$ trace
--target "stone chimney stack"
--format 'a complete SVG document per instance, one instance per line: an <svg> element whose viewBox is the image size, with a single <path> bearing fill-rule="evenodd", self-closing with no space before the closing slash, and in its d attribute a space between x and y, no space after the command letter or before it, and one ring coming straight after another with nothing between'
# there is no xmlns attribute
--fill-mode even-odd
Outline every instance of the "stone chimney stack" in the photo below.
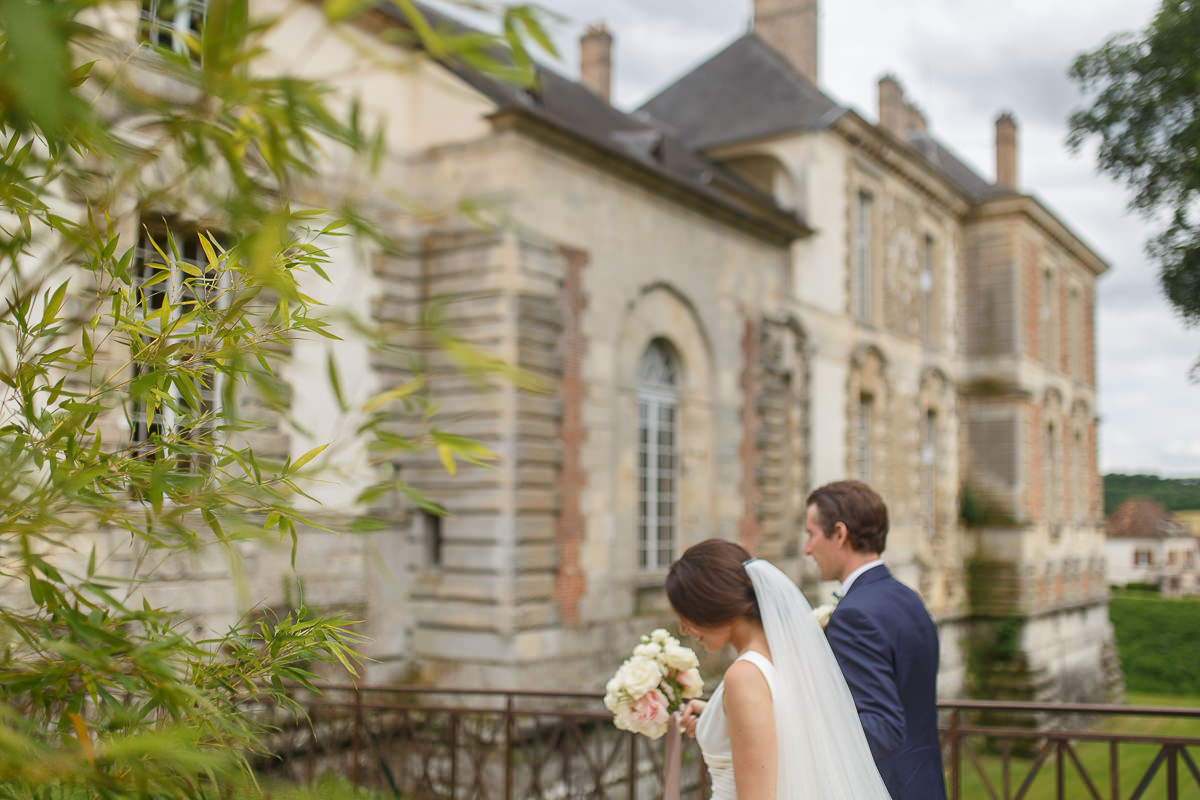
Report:
<svg viewBox="0 0 1200 800"><path fill-rule="evenodd" d="M996 184L1004 189L1018 190L1018 166L1017 127L1015 119L1010 112L1004 112L996 119L995 126L996 148Z"/></svg>
<svg viewBox="0 0 1200 800"><path fill-rule="evenodd" d="M602 22L589 25L580 40L580 75L582 84L606 100L611 100L611 88L612 66L611 61L612 37Z"/></svg>
<svg viewBox="0 0 1200 800"><path fill-rule="evenodd" d="M754 31L803 75L814 84L818 84L818 0L754 0Z"/></svg>
<svg viewBox="0 0 1200 800"><path fill-rule="evenodd" d="M927 133L927 122L924 113L915 105L911 103L906 103L905 107L906 113L906 124L905 128L906 138L910 137L915 133Z"/></svg>
<svg viewBox="0 0 1200 800"><path fill-rule="evenodd" d="M905 139L909 123L909 107L905 102L903 90L897 79L890 74L882 77L878 82L878 125L885 130L901 139Z"/></svg>

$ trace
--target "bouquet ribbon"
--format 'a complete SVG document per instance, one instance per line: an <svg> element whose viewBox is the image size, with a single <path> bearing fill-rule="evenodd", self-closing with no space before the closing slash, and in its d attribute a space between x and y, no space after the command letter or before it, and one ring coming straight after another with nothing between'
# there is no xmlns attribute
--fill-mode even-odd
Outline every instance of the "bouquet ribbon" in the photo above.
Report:
<svg viewBox="0 0 1200 800"><path fill-rule="evenodd" d="M667 731L665 735L664 752L664 785L663 800L680 800L681 752L681 732L677 712L669 715Z"/></svg>

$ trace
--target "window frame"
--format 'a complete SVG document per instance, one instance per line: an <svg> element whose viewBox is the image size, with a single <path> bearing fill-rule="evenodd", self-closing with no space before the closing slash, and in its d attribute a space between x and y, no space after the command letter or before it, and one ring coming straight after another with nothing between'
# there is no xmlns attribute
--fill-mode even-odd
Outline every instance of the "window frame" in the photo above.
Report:
<svg viewBox="0 0 1200 800"><path fill-rule="evenodd" d="M172 52L185 57L194 63L200 63L200 50L199 45L207 20L210 0L139 0L138 35L139 40L160 49ZM197 41L194 49L188 42L189 37ZM164 11L174 11L174 15L164 15Z"/></svg>
<svg viewBox="0 0 1200 800"><path fill-rule="evenodd" d="M852 317L860 323L871 323L874 319L874 240L874 227L873 223L874 209L874 195L866 189L860 189L857 194L853 248L854 268L852 287Z"/></svg>
<svg viewBox="0 0 1200 800"><path fill-rule="evenodd" d="M922 419L921 476L921 499L924 530L927 541L933 539L937 531L937 486L940 461L939 455L940 443L937 408L925 408Z"/></svg>
<svg viewBox="0 0 1200 800"><path fill-rule="evenodd" d="M935 256L936 240L932 233L926 232L923 238L922 265L918 281L921 295L920 328L921 344L926 349L934 349L937 334L935 322L936 308L936 293Z"/></svg>
<svg viewBox="0 0 1200 800"><path fill-rule="evenodd" d="M203 278L205 273L213 272L200 240L201 236L220 241L220 237L193 226L169 219L153 222L142 216L139 220L137 237L132 262L134 312L143 319L160 313L165 302L170 307L165 320L174 324L186 312L188 303L210 299L209 292L219 311L229 306L232 281L231 273L217 265L215 280ZM168 441L186 427L198 433L210 429L220 410L226 380L220 371L211 365L202 372L209 377L200 381L195 415L184 419L177 408L194 405L173 383L167 391L171 401L160 406L154 418L148 422L145 403L131 399L129 406L130 442L134 450L149 454L153 437ZM192 456L176 456L182 471L201 472L208 466L207 459ZM134 381L139 376L140 364L131 350L130 362ZM173 335L186 336L195 332L195 328L184 325L173 330ZM188 265L201 272L201 276L191 275L182 265ZM204 289L202 297L196 293L198 276ZM194 428L197 421L203 421L201 429ZM165 267L168 271L166 277L159 277Z"/></svg>
<svg viewBox="0 0 1200 800"><path fill-rule="evenodd" d="M871 484L873 450L872 433L876 411L875 405L876 401L875 394L868 392L859 392L855 425L855 463L857 479L867 484Z"/></svg>
<svg viewBox="0 0 1200 800"><path fill-rule="evenodd" d="M637 567L641 573L664 571L674 558L678 527L679 475L679 418L680 414L679 363L673 347L664 339L655 339L646 346L639 363L637 398L638 413L637 468Z"/></svg>

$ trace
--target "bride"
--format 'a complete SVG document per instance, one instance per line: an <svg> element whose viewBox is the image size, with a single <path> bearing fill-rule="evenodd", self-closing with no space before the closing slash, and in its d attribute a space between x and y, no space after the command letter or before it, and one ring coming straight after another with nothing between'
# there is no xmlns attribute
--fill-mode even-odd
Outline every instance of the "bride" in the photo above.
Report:
<svg viewBox="0 0 1200 800"><path fill-rule="evenodd" d="M711 653L731 644L738 655L707 703L694 699L680 711L680 725L697 739L710 775L714 800L887 800L888 794L871 755L850 691L811 608L793 581L769 562L751 558L740 545L714 538L690 547L670 568L665 588L683 633L693 637Z"/></svg>

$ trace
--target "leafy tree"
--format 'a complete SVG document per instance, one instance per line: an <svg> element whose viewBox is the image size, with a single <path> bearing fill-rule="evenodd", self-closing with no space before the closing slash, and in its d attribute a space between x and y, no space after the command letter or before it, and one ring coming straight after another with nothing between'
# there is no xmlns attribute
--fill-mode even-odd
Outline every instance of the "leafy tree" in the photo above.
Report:
<svg viewBox="0 0 1200 800"><path fill-rule="evenodd" d="M1109 514L1130 497L1147 497L1161 502L1168 511L1176 511L1200 509L1200 478L1165 478L1155 475L1114 473L1103 475L1104 506L1105 514Z"/></svg>
<svg viewBox="0 0 1200 800"><path fill-rule="evenodd" d="M1200 67L1195 54L1200 51L1200 3L1195 0L1165 0L1147 29L1139 35L1126 33L1113 37L1097 50L1078 56L1069 73L1092 97L1090 107L1071 114L1068 144L1075 150L1092 137L1099 138L1097 158L1100 171L1123 181L1134 191L1131 207L1165 224L1165 228L1152 239L1147 248L1159 267L1162 286L1170 301L1189 324L1200 322L1200 147Z"/></svg>
<svg viewBox="0 0 1200 800"><path fill-rule="evenodd" d="M129 6L116 0L0 0L0 523L0 797L197 797L217 786L258 748L266 722L248 708L288 703L285 680L312 686L322 661L354 672L359 640L349 620L297 607L245 620L224 633L193 635L178 611L141 601L138 589L161 556L215 547L233 554L239 542L284 537L296 542L298 526L320 527L304 490L325 444L294 460L262 450L262 434L290 424L290 391L279 372L298 337L331 337L331 316L309 289L324 280L328 236L388 237L348 198L327 197L333 207L320 212L297 203L298 190L321 179L316 165L338 153L368 164L381 145L352 104L343 112L332 87L261 67L267 39L285 20L250 15L247 0L209 0L206 24L197 35L150 36L141 45L114 35L105 21ZM419 45L440 58L458 58L516 80L532 76L524 38L546 41L535 14L527 7L506 8L500 36L432 29L408 0L397 0ZM376 450L436 448L444 462L487 460L479 445L430 427L419 377L359 408L360 432ZM183 233L149 219L135 242L121 238L122 222L138 209L203 208L212 225ZM467 369L494 366L439 328L432 339ZM366 3L329 0L323 6L330 27L349 25ZM380 409L403 402L417 425L404 437L386 427ZM349 327L398 358L392 334L355 319ZM119 546L136 558L130 574L110 574L104 558ZM399 487L391 483L368 489L362 500Z"/></svg>

